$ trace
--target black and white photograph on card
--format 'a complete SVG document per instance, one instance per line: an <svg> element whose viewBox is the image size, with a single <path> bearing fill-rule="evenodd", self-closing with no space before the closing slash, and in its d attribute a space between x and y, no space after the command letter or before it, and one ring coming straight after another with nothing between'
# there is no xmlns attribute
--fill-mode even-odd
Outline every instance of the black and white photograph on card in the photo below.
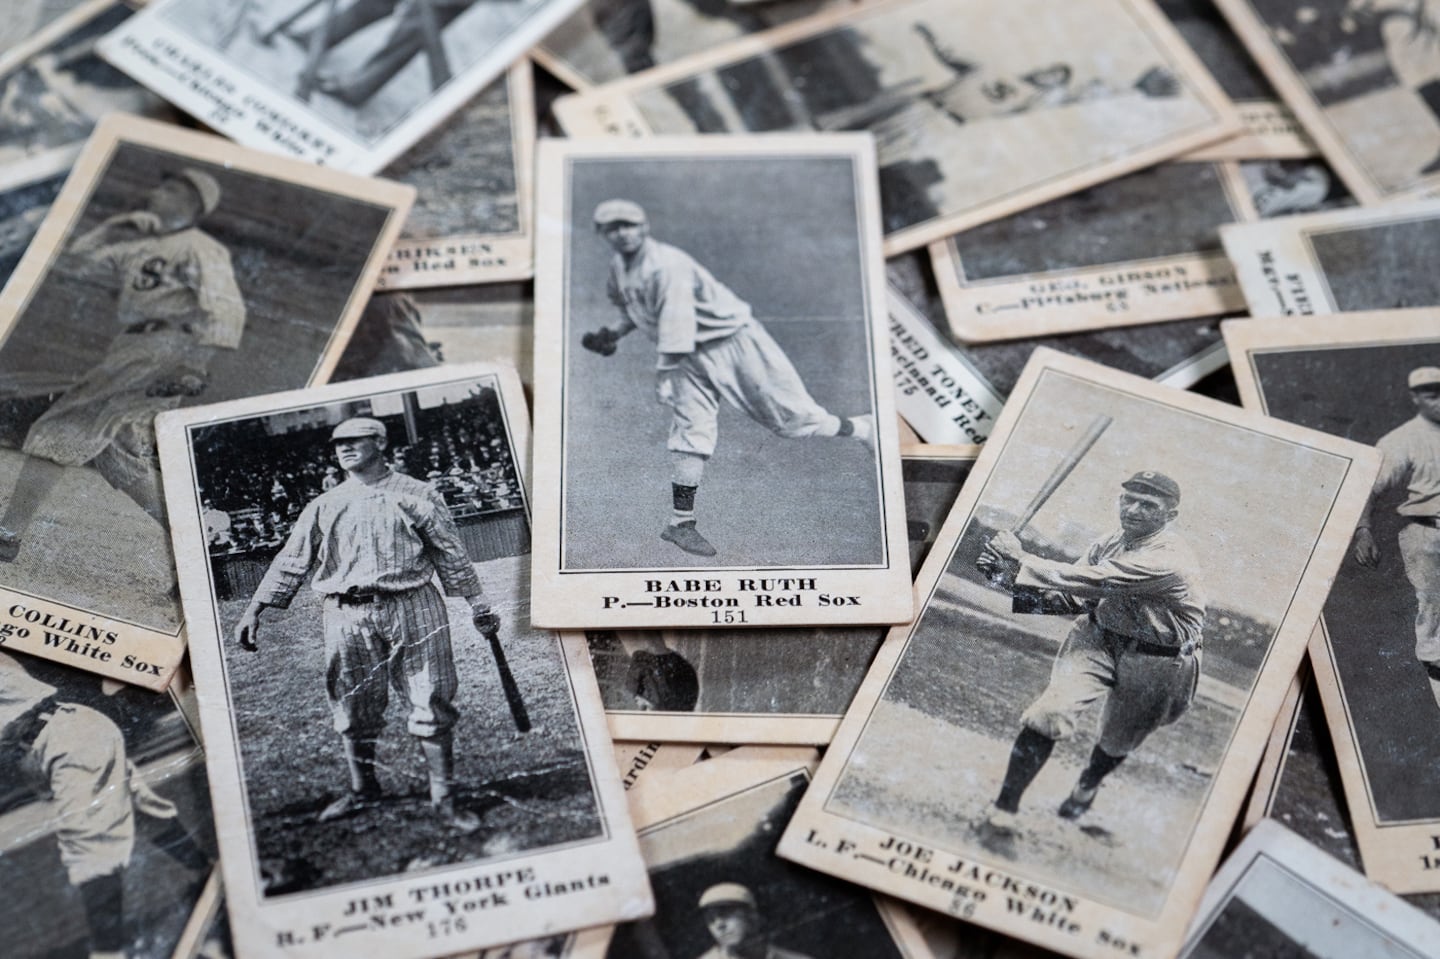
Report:
<svg viewBox="0 0 1440 959"><path fill-rule="evenodd" d="M70 11L92 2L94 0L14 0L0 26L0 55L9 56L12 50Z"/></svg>
<svg viewBox="0 0 1440 959"><path fill-rule="evenodd" d="M0 187L0 287L8 281L47 214L65 179L63 173L5 189Z"/></svg>
<svg viewBox="0 0 1440 959"><path fill-rule="evenodd" d="M1271 159L1239 162L1238 167L1256 214L1262 219L1321 212L1355 205L1355 200L1327 163L1320 159Z"/></svg>
<svg viewBox="0 0 1440 959"><path fill-rule="evenodd" d="M5 954L15 959L112 955L148 959L169 959L204 888L217 855L201 746L173 699L31 657L0 651L0 850L0 881L7 892L0 904L0 919L7 928Z"/></svg>

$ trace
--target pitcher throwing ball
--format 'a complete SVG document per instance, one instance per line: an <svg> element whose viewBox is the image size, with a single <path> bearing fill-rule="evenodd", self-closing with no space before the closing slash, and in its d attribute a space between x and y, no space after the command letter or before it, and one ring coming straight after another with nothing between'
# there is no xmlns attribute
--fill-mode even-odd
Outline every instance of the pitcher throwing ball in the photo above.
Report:
<svg viewBox="0 0 1440 959"><path fill-rule="evenodd" d="M609 271L608 296L623 315L618 325L585 333L582 346L605 357L614 354L619 340L638 327L657 345L657 400L673 412L667 445L671 455L673 514L660 537L691 554L709 557L718 552L696 528L695 503L705 467L717 445L719 404L723 399L778 435L788 438L851 436L875 450L875 427L873 413L843 418L824 409L811 396L789 358L752 314L751 307L684 251L650 237L645 210L629 200L613 199L600 203L593 216L596 229L615 252Z"/></svg>

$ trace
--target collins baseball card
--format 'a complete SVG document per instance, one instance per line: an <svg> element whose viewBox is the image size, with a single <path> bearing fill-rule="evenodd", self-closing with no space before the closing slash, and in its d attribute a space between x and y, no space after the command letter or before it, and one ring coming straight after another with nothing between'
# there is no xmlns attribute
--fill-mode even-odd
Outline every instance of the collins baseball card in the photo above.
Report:
<svg viewBox="0 0 1440 959"><path fill-rule="evenodd" d="M536 284L536 562L532 594L536 619L548 627L581 629L888 625L913 616L888 338L872 143L867 136L548 140L540 143L540 271Z"/></svg>
<svg viewBox="0 0 1440 959"><path fill-rule="evenodd" d="M555 115L569 135L868 131L876 141L887 257L1195 149L1240 130L1234 107L1151 0L1096 0L1058 5L1040 0L885 0L829 11L556 102Z"/></svg>
<svg viewBox="0 0 1440 959"><path fill-rule="evenodd" d="M879 628L778 628L769 629L635 630L591 630L585 634L613 736L620 740L721 743L782 743L824 745L828 743L865 674L884 634ZM912 571L917 570L972 467L979 447L913 446L902 451L903 484Z"/></svg>
<svg viewBox="0 0 1440 959"><path fill-rule="evenodd" d="M533 273L533 160L535 121L532 68L523 57L441 127L381 172L381 176L416 187L417 197L399 240L391 251L379 284L384 290L486 283L529 279Z"/></svg>
<svg viewBox="0 0 1440 959"><path fill-rule="evenodd" d="M125 681L162 690L180 659L185 643L161 490L152 419L161 411L306 385L327 377L367 298L414 195L409 187L332 172L240 148L220 138L116 113L100 123L0 297L0 499L0 623L5 645ZM276 477L275 501L284 501L287 477Z"/></svg>
<svg viewBox="0 0 1440 959"><path fill-rule="evenodd" d="M1276 219L1269 222L1226 226L1220 231L1224 247L1233 264L1252 316L1263 317L1376 311L1440 305L1440 273L1433 268L1440 251L1440 202L1428 201L1336 210Z"/></svg>
<svg viewBox="0 0 1440 959"><path fill-rule="evenodd" d="M184 411L160 418L160 441L220 842L230 924L240 957L436 956L645 916L652 904L584 646L532 628L525 592L530 563L527 409L513 368L473 365L406 373ZM283 478L290 498L271 537L240 556L214 538L216 528L234 530L271 502L269 489Z"/></svg>
<svg viewBox="0 0 1440 959"><path fill-rule="evenodd" d="M890 632L780 846L781 856L1071 956L1173 956L1236 818L1278 710L1379 466L1375 450L1046 350L1038 350L1010 399L917 579L918 620Z"/></svg>
<svg viewBox="0 0 1440 959"><path fill-rule="evenodd" d="M212 128L242 144L358 173L379 172L467 103L580 4L581 0L512 0L508 2L452 0L151 0L143 11L106 37L99 50L111 63Z"/></svg>
<svg viewBox="0 0 1440 959"><path fill-rule="evenodd" d="M1227 322L1225 332L1241 396L1248 408L1378 447L1384 463L1312 641L1311 657L1339 763L1352 825L1367 874L1396 892L1440 892L1440 859L1436 858L1432 835L1440 831L1440 608L1433 604L1432 576L1440 578L1440 479L1440 311L1428 309L1329 317Z"/></svg>

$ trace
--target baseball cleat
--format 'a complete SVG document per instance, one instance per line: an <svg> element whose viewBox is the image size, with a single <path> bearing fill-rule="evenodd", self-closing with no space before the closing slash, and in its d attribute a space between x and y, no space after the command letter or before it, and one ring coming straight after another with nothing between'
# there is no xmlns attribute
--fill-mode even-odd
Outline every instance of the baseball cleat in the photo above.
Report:
<svg viewBox="0 0 1440 959"><path fill-rule="evenodd" d="M716 555L717 551L696 529L694 521L687 521L679 524L667 526L661 535L662 539L675 545L687 552L697 555L711 557Z"/></svg>
<svg viewBox="0 0 1440 959"><path fill-rule="evenodd" d="M850 418L853 427L855 439L862 441L872 453L876 450L875 422L873 414L866 414Z"/></svg>
<svg viewBox="0 0 1440 959"><path fill-rule="evenodd" d="M1015 836L1019 831L1019 821L1018 814L1004 810L992 803L988 808L986 818L983 824L986 831L995 836Z"/></svg>
<svg viewBox="0 0 1440 959"><path fill-rule="evenodd" d="M1077 784L1070 795L1066 798L1057 811L1060 817L1069 820L1076 820L1085 814L1091 807L1098 791L1098 786L1090 789L1085 789Z"/></svg>
<svg viewBox="0 0 1440 959"><path fill-rule="evenodd" d="M379 802L382 796L381 792L356 792L352 791L345 794L325 807L317 817L317 822L328 822L355 814L362 810Z"/></svg>
<svg viewBox="0 0 1440 959"><path fill-rule="evenodd" d="M449 827L463 834L471 834L481 828L481 818L473 813L457 809L452 800L447 799L437 803L432 803L432 809L439 818Z"/></svg>

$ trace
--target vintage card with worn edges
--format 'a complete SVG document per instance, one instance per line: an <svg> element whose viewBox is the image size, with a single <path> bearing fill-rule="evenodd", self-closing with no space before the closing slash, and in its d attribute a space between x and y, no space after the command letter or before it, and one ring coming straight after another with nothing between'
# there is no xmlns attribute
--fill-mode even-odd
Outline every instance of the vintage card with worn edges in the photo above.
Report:
<svg viewBox="0 0 1440 959"><path fill-rule="evenodd" d="M830 956L863 956L875 959L935 959L909 912L897 903L774 856L777 837L809 783L815 755L781 758L765 747L745 748L647 782L628 794L656 898L656 912L651 919L616 926L605 946L578 953L576 959L631 959L638 956L760 956L796 959Z"/></svg>
<svg viewBox="0 0 1440 959"><path fill-rule="evenodd" d="M99 50L108 61L214 129L243 144L358 173L378 173L461 108L577 7L582 0L518 0L501 4L459 0L436 4L367 0L348 4L267 0L152 0L144 10L105 38Z"/></svg>
<svg viewBox="0 0 1440 959"><path fill-rule="evenodd" d="M569 135L869 131L876 139L887 257L1184 153L1239 131L1236 109L1151 0L1098 0L1060 5L1034 0L883 0L815 15L556 102L555 115Z"/></svg>
<svg viewBox="0 0 1440 959"><path fill-rule="evenodd" d="M721 743L787 743L822 745L829 742L884 636L882 628L779 628L770 629L630 630L584 632L613 735L620 740ZM973 447L912 446L902 451L903 484L912 571L917 570L964 482L980 448Z"/></svg>
<svg viewBox="0 0 1440 959"><path fill-rule="evenodd" d="M918 621L890 632L779 848L784 857L1071 956L1173 956L1242 804L1275 716L1379 467L1375 450L1043 349L1025 369L917 580Z"/></svg>
<svg viewBox="0 0 1440 959"><path fill-rule="evenodd" d="M891 349L897 410L922 443L960 445L981 444L987 437L1002 404L1002 398L963 352L955 348L893 283L887 289Z"/></svg>
<svg viewBox="0 0 1440 959"><path fill-rule="evenodd" d="M1440 202L1428 201L1328 211L1258 223L1222 227L1221 239L1235 270L1251 314L1258 317L1373 311L1440 305L1440 272L1433 267L1440 252Z"/></svg>
<svg viewBox="0 0 1440 959"><path fill-rule="evenodd" d="M0 631L7 646L125 681L162 690L180 660L185 644L155 451L153 417L166 410L303 386L329 376L414 197L409 187L343 174L245 149L223 139L117 113L100 123L0 297L0 420L4 433L0 459ZM263 526L284 509L286 476L250 522Z"/></svg>
<svg viewBox="0 0 1440 959"><path fill-rule="evenodd" d="M1440 924L1274 821L1264 821L1251 830L1212 879L1179 959L1223 959L1243 955L1280 955L1313 956L1319 959L1381 959L1422 959L1440 954Z"/></svg>
<svg viewBox="0 0 1440 959"><path fill-rule="evenodd" d="M1258 0L1214 0L1263 71L1352 192L1364 204L1430 196L1440 185L1440 23L1431 2L1389 3L1366 0L1323 0L1301 4L1262 2Z"/></svg>
<svg viewBox="0 0 1440 959"><path fill-rule="evenodd" d="M1382 471L1311 643L1315 676L1334 743L1351 818L1367 875L1396 892L1440 892L1440 861L1431 838L1440 831L1440 721L1440 680L1440 641L1426 584L1434 571L1430 540L1438 536L1432 475L1440 461L1440 309L1425 309L1328 317L1226 322L1224 332L1244 405L1279 418L1377 446L1383 457Z"/></svg>
<svg viewBox="0 0 1440 959"><path fill-rule="evenodd" d="M582 629L889 625L912 617L894 390L891 377L872 141L863 135L547 140L539 143L540 232L535 323L536 551L532 600L536 620L547 627Z"/></svg>
<svg viewBox="0 0 1440 959"><path fill-rule="evenodd" d="M533 158L535 135L535 110L531 62L522 58L438 129L385 169L380 175L416 187L417 198L404 229L388 259L379 284L383 290L522 280L533 276Z"/></svg>
<svg viewBox="0 0 1440 959"><path fill-rule="evenodd" d="M242 957L431 957L648 915L652 906L594 680L583 646L531 627L526 596L530 543L525 477L528 454L527 409L513 368L476 364L388 376L167 414L158 426L216 814L231 929ZM293 505L270 544L239 557L215 543L211 531L251 510L278 476L291 480Z"/></svg>

